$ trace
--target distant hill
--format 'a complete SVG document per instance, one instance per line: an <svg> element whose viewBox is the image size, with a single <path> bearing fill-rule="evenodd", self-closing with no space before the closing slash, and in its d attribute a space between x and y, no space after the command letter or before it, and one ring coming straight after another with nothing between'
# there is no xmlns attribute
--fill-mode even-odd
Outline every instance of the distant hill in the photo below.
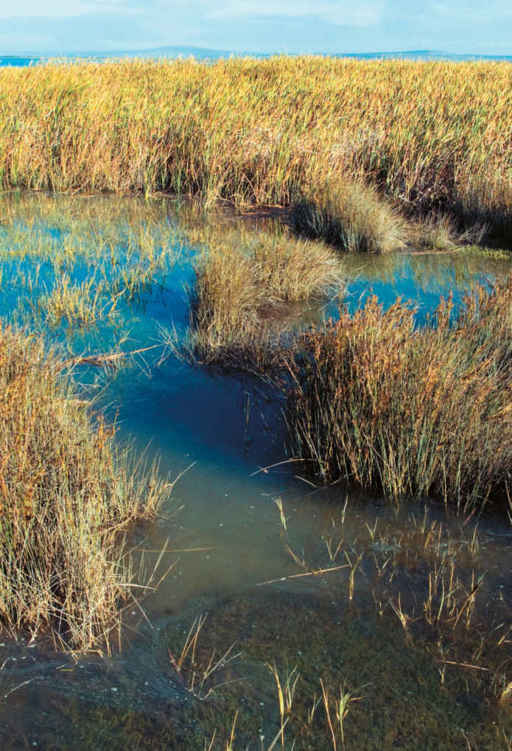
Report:
<svg viewBox="0 0 512 751"><path fill-rule="evenodd" d="M156 48L139 50L91 51L84 50L66 53L50 52L43 55L36 53L28 53L17 55L0 55L0 66L8 66L23 67L53 58L85 58L95 60L115 59L135 57L152 59L165 58L171 59L193 57L200 60L216 60L221 58L250 56L256 58L266 58L280 52L270 53L261 53L211 49L192 46L164 46ZM439 60L466 61L471 60L492 60L512 62L512 56L502 55L456 54L433 50L406 50L408 51L352 52L326 53L330 56L342 58L349 57L364 59L388 59Z"/></svg>

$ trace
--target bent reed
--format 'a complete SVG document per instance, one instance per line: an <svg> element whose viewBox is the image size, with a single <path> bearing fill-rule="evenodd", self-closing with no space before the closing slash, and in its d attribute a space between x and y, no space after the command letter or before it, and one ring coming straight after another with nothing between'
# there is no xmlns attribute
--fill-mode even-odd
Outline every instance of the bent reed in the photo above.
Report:
<svg viewBox="0 0 512 751"><path fill-rule="evenodd" d="M512 65L498 62L450 62L372 61L311 57L274 57L267 60L225 60L210 64L181 60L172 62L132 61L104 63L49 64L25 69L0 70L0 183L2 187L62 191L166 192L199 195L209 202L225 198L240 206L251 204L299 207L295 221L309 234L316 233L345 248L385 251L416 240L416 218L444 214L452 218L458 233L475 225L487 227L487 234L510 240L512 228L512 197L510 131L512 104Z"/></svg>
<svg viewBox="0 0 512 751"><path fill-rule="evenodd" d="M442 302L429 326L416 328L413 309L399 301L385 312L375 298L352 316L344 308L338 321L305 334L301 353L287 358L293 386L288 396L286 413L291 455L309 460L314 471L326 484L346 479L368 489L376 489L395 501L405 497L437 497L467 512L501 496L509 499L512 480L512 276L489 293L480 287L465 299L465 309L453 323L451 300Z"/></svg>
<svg viewBox="0 0 512 751"><path fill-rule="evenodd" d="M134 575L123 534L130 522L152 516L170 488L157 479L156 465L146 471L134 461L129 451L115 448L113 442L114 431L100 416L94 428L85 402L74 397L70 379L61 373L62 365L53 354L46 354L42 341L0 326L0 623L3 628L16 633L27 632L33 637L50 631L56 644L81 651L99 643L118 622L119 606L128 596Z"/></svg>

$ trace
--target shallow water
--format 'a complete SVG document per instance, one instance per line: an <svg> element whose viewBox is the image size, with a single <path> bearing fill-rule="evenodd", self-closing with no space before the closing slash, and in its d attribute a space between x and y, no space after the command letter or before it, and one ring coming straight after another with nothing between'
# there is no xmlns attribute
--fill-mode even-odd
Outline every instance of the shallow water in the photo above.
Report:
<svg viewBox="0 0 512 751"><path fill-rule="evenodd" d="M169 545L160 567L175 566L157 590L127 614L123 651L109 657L87 656L75 664L69 657L50 653L44 645L5 641L0 651L3 702L0 706L0 734L5 748L202 748L206 732L231 722L234 710L225 696L199 705L170 665L167 649L177 650L196 615L210 613L205 639L224 651L234 640L244 645L243 677L251 687L245 740L265 735L267 745L276 731L276 704L263 663L300 653L301 672L310 682L321 652L334 675L338 659L346 662L348 679L357 680L357 653L387 643L389 664L380 666L378 682L393 674L397 706L412 691L425 714L421 732L393 733L382 705L370 721L390 738L381 747L373 729L364 748L428 747L438 669L430 656L405 645L397 619L386 615L379 622L370 598L374 573L371 555L409 556L398 536L422 521L424 510L419 503L399 513L382 505L380 498L361 497L348 489L319 490L311 486L300 465L287 462L279 399L270 387L248 376L222 375L194 367L171 355L162 345L162 328L175 327L179 338L187 335L194 258L198 249L187 242L187 230L207 222L244 224L244 232L260 230L265 223L226 214L205 218L189 205L161 200L9 196L0 201L0 317L41 333L70 356L149 348L114 372L81 365L73 371L79 388L96 397L98 406L119 422L119 441L132 441L149 459L159 455L161 472L172 478L183 472L168 506L153 526L138 532L137 545L149 570L165 545ZM374 293L386 308L400 296L416 307L418 325L423 325L443 298L452 293L456 311L474 283L490 285L511 271L510 259L474 253L350 257L342 260L347 278L345 302L353 311ZM512 541L507 523L491 517L481 520L478 569L489 572L480 595L509 603ZM77 317L70 323L58 317L46 301L65 273L71 286L95 280L87 295L98 310L89 325ZM445 699L469 734L476 722L471 697L477 704L481 724L492 722L474 688L465 690L462 684ZM443 510L432 506L428 516L468 546L473 527L445 517ZM148 275L146 285L121 296L112 310L112 295L126 270ZM350 599L348 571L345 552L351 560L361 554L356 598ZM335 302L306 313L303 319L336 316ZM444 734L432 748L455 747L446 715ZM354 707L354 732L364 733L364 719ZM370 706L378 706L376 686L365 691ZM323 747L305 732L304 748ZM351 497L340 528L340 510L347 494ZM311 633L311 659L303 642L305 632ZM416 596L422 586L411 579L407 586ZM281 503L287 522L284 530L276 500ZM331 552L343 535L343 554ZM402 722L414 724L414 714L405 714ZM338 626L343 622L349 635L345 640ZM368 682L362 669L359 686Z"/></svg>

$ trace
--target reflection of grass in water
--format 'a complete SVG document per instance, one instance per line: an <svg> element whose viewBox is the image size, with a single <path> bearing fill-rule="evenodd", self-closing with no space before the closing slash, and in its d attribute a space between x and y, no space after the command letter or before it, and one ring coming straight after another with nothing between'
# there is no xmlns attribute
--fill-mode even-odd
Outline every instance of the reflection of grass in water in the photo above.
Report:
<svg viewBox="0 0 512 751"><path fill-rule="evenodd" d="M395 286L399 294L401 282L410 278L418 289L424 292L435 294L446 294L449 288L469 289L473 284L475 279L502 279L510 273L510 254L507 250L503 256L491 250L487 253L475 248L467 248L444 254L436 253L399 253L362 259L349 256L344 258L344 267L349 280L361 278L370 284L383 282Z"/></svg>
<svg viewBox="0 0 512 751"><path fill-rule="evenodd" d="M132 199L128 202L116 199L53 199L47 196L26 196L3 200L4 220L0 230L0 263L4 293L4 313L11 315L17 303L17 319L30 327L51 326L69 331L82 327L90 328L102 322L119 325L131 304L136 304L152 294L156 285L162 287L182 250L178 231L159 202L145 202Z"/></svg>

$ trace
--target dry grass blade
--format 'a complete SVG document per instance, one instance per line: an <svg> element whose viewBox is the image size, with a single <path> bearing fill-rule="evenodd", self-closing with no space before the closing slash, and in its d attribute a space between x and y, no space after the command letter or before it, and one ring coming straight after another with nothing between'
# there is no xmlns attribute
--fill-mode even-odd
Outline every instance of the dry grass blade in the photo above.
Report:
<svg viewBox="0 0 512 751"><path fill-rule="evenodd" d="M146 347L136 349L128 352L110 353L78 356L65 361L62 365L63 368L71 368L78 365L90 365L100 367L107 365L111 365L118 362L123 359L127 358L150 351L158 347L158 344Z"/></svg>
<svg viewBox="0 0 512 751"><path fill-rule="evenodd" d="M207 619L207 615L203 614L195 619L191 625L179 654L174 654L169 647L168 654L172 666L189 692L201 700L205 700L217 689L225 683L221 682L211 685L211 678L230 663L239 658L240 653L234 653L235 642L222 653L218 654L215 649L206 656L199 657L199 641L202 630Z"/></svg>
<svg viewBox="0 0 512 751"><path fill-rule="evenodd" d="M275 663L267 664L267 667L273 676L276 687L278 698L280 718L280 734L281 746L284 750L285 744L285 736L284 731L292 709L296 690L300 675L295 667L282 679Z"/></svg>
<svg viewBox="0 0 512 751"><path fill-rule="evenodd" d="M329 692L324 683L323 679L320 679L323 703L332 745L333 751L337 751L338 745L338 731L343 750L345 747L345 737L344 722L349 712L350 704L361 700L361 697L354 697L351 693L340 688L339 697L335 702L334 711L334 718L332 713L331 698ZM338 722L335 726L335 718Z"/></svg>

